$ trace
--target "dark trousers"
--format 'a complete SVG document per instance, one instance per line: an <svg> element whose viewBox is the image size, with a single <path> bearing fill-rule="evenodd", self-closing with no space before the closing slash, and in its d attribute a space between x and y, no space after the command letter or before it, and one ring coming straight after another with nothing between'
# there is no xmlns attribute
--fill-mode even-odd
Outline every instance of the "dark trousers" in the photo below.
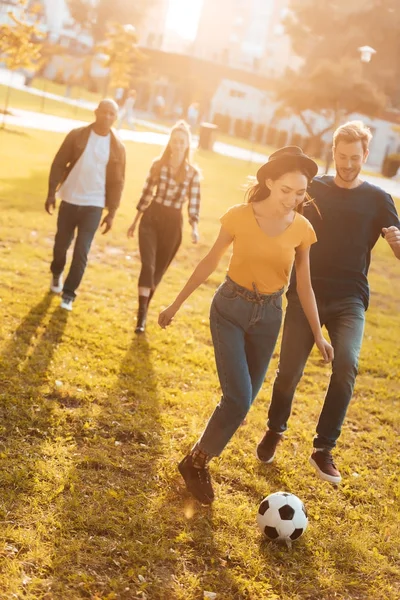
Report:
<svg viewBox="0 0 400 600"><path fill-rule="evenodd" d="M365 316L365 308L361 299L353 297L343 299L317 300L321 324L327 327L335 353L330 381L316 430L317 435L314 440L314 447L331 449L335 447L352 396L358 368L358 360L363 336ZM305 365L314 343L313 335L297 295L289 295L285 318L278 370L274 384L272 398L268 416L268 427L276 432L285 432L290 414L295 390L302 376Z"/></svg>
<svg viewBox="0 0 400 600"><path fill-rule="evenodd" d="M72 261L68 275L64 282L63 293L63 297L75 298L75 291L79 286L83 276L86 267L88 254L91 246L94 235L99 226L102 214L102 208L93 206L81 206L75 205L62 201L58 212L57 227L53 252L53 259L50 269L54 276L58 276L63 272L66 262L66 254L74 238L77 229L77 236L74 248Z"/></svg>
<svg viewBox="0 0 400 600"><path fill-rule="evenodd" d="M182 238L182 211L153 202L143 214L139 227L139 246L142 265L138 283L139 287L146 287L154 290L157 287L179 248Z"/></svg>

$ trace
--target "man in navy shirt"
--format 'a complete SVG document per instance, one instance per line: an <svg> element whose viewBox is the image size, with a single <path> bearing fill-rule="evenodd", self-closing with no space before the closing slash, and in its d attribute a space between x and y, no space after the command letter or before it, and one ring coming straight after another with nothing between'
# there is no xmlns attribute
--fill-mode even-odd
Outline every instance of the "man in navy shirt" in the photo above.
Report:
<svg viewBox="0 0 400 600"><path fill-rule="evenodd" d="M396 258L400 259L400 222L391 196L378 187L361 180L360 171L368 156L368 148L372 135L362 122L355 121L347 123L336 130L333 137L333 153L336 170L336 176L315 177L308 192L314 198L318 211L310 204L304 213L315 229L318 240L310 249L310 265L312 285L315 293L321 321L328 330L335 353L330 381L316 430L310 462L322 479L335 483L341 482L341 476L333 461L331 450L335 447L353 393L364 329L365 315L369 300L368 272L372 249L381 234L391 247ZM257 448L258 459L266 463L271 463L288 421L295 391L314 343L312 333L302 309L296 291L296 279L294 271L288 293L288 304L285 318L279 364L268 415L268 428Z"/></svg>

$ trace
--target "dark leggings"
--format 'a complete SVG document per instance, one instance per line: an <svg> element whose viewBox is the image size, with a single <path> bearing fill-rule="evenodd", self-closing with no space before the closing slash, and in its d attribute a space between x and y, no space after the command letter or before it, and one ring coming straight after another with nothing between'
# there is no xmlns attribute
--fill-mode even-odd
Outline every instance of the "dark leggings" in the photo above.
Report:
<svg viewBox="0 0 400 600"><path fill-rule="evenodd" d="M180 210L164 206L153 201L149 207L144 213L139 226L139 246L142 265L138 283L139 287L146 287L153 290L157 287L179 248L182 238L182 214Z"/></svg>

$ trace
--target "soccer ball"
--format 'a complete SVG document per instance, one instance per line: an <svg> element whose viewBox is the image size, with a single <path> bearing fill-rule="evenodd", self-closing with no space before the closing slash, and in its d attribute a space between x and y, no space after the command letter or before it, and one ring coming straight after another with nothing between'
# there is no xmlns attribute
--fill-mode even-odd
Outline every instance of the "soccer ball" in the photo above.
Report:
<svg viewBox="0 0 400 600"><path fill-rule="evenodd" d="M298 497L292 494L284 492L276 492L268 496L261 502L257 516L257 523L260 530L268 539L275 540L296 540L303 534L307 527L308 523L307 512L303 503Z"/></svg>

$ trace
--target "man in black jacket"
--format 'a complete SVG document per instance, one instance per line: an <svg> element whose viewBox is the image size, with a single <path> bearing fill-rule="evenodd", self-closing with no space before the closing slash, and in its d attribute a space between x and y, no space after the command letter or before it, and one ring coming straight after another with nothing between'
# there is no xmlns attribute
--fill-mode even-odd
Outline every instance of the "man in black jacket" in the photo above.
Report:
<svg viewBox="0 0 400 600"><path fill-rule="evenodd" d="M51 215L56 205L56 192L61 198L51 268L52 277L50 289L55 293L62 293L61 307L67 310L72 310L72 304L86 268L88 254L96 231L99 226L104 208L108 211L101 223L104 235L111 229L116 211L119 206L124 184L125 168L125 149L120 140L116 137L111 128L117 117L118 111L117 104L111 99L102 100L95 111L96 121L88 126L72 130L66 137L54 159L50 170L48 195L45 204L46 211ZM75 231L77 232L72 261L68 275L64 283L62 277L68 249L74 239Z"/></svg>

